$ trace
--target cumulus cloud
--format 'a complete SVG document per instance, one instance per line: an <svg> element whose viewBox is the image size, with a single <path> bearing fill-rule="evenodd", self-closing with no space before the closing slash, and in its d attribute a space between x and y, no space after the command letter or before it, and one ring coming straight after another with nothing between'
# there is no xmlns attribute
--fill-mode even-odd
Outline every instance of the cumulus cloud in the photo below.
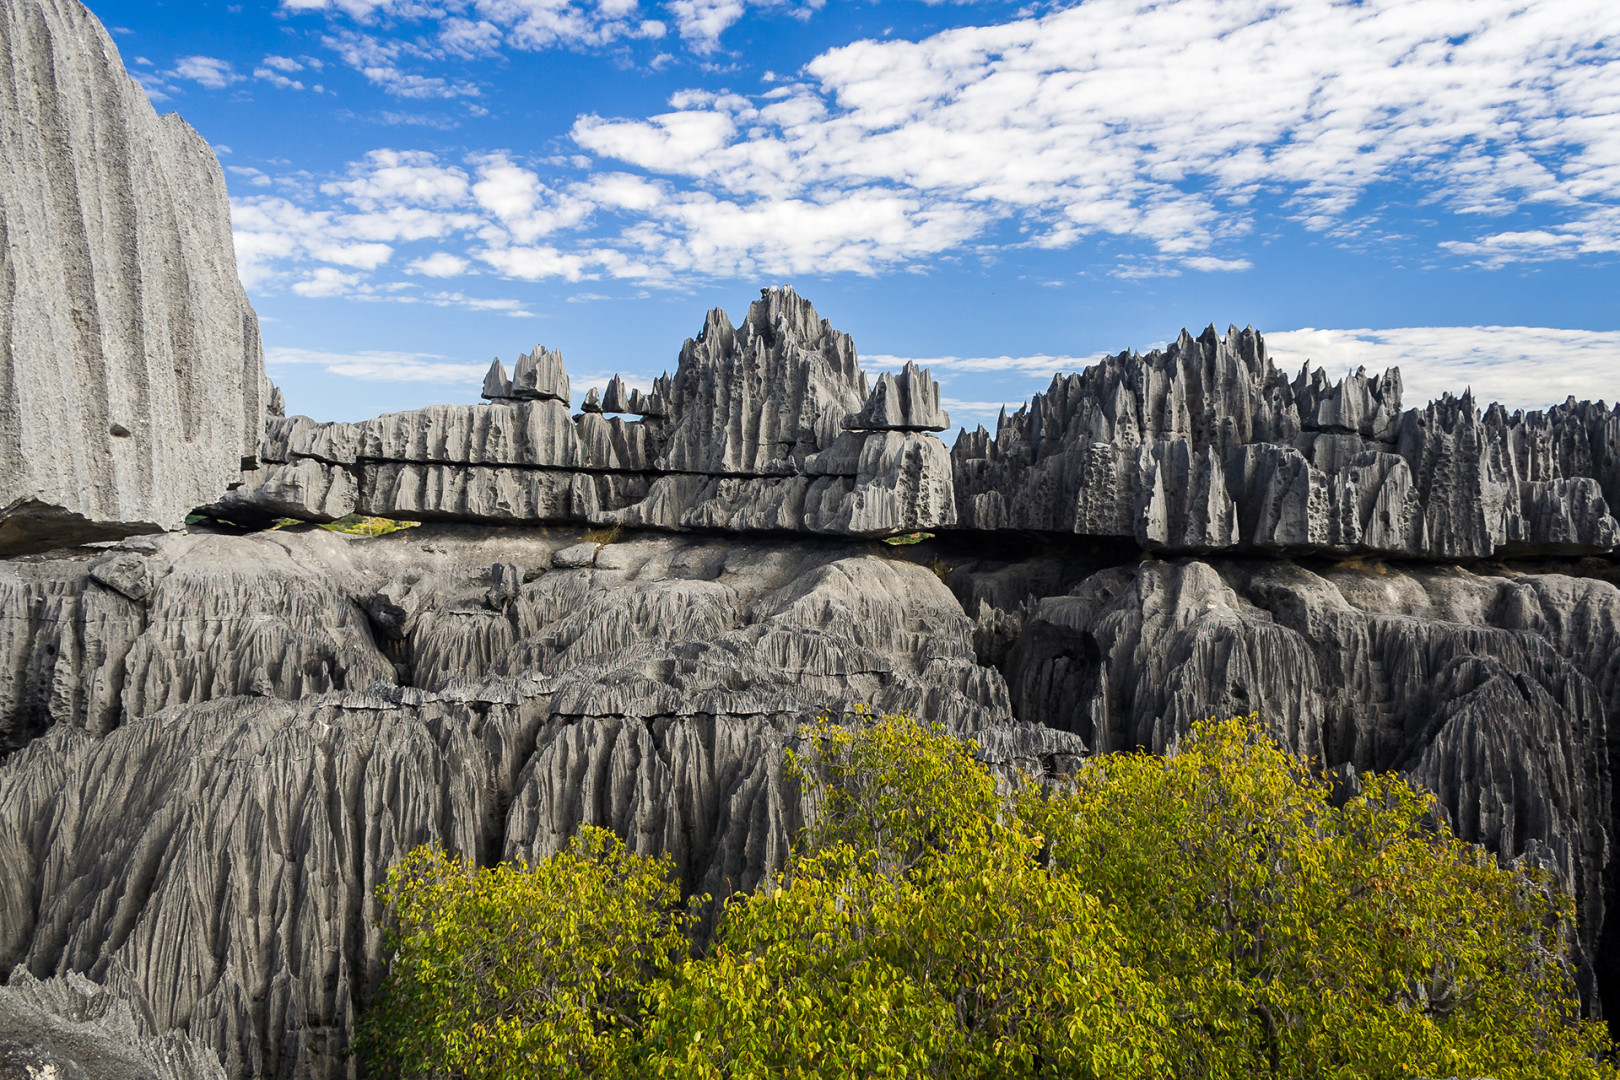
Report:
<svg viewBox="0 0 1620 1080"><path fill-rule="evenodd" d="M210 89L222 89L243 79L227 61L209 56L194 55L179 58L172 72L173 77L195 82Z"/></svg>
<svg viewBox="0 0 1620 1080"><path fill-rule="evenodd" d="M441 278L459 276L467 271L470 263L466 259L441 251L425 257L414 260L407 265L407 272L432 277Z"/></svg>
<svg viewBox="0 0 1620 1080"><path fill-rule="evenodd" d="M1379 209L1362 205L1372 187L1395 185L1451 223L1437 256L1493 266L1620 251L1620 10L1607 0L1564 0L1556 12L1511 0L1416 4L1387 0L1090 0L1048 15L947 31L916 41L861 41L817 55L795 81L774 81L758 96L695 89L673 94L666 111L643 117L580 116L570 130L579 154L538 166L505 153L477 153L455 163L419 153L376 150L297 208L242 198L245 273L303 272L278 260L324 262L348 272L388 264L397 245L432 239L447 258L518 280L619 278L652 285L751 275L867 274L1012 246L1064 248L1098 237L1118 237L1111 271L1122 278L1246 272L1261 215L1282 215L1339 243L1380 235ZM356 21L328 35L350 62L399 95L476 93L443 79L428 86L399 65L448 45L371 37L368 19L424 20L451 28L462 50L562 33L574 10L561 0L302 0L296 7ZM635 0L608 0L591 18L638 20Z"/></svg>
<svg viewBox="0 0 1620 1080"><path fill-rule="evenodd" d="M211 90L224 89L245 79L227 60L203 55L191 55L178 58L172 67L160 70L146 57L135 58L138 68L130 73L154 102L162 102L183 91L182 83L190 82Z"/></svg>
<svg viewBox="0 0 1620 1080"><path fill-rule="evenodd" d="M1322 0L1093 0L1045 17L953 30L918 41L864 41L828 51L805 67L813 82L781 88L762 99L695 94L676 99L674 111L647 118L580 118L575 141L600 156L755 199L814 198L877 188L902 192L933 215L979 209L985 222L1011 218L1030 229L1032 241L1059 247L1096 232L1129 236L1180 266L1203 271L1244 269L1247 262L1231 250L1252 229L1252 201L1262 192L1284 197L1308 229L1343 229L1358 198L1376 182L1410 182L1457 215L1488 216L1532 205L1563 219L1544 235L1506 233L1458 254L1501 260L1551 257L1613 245L1620 233L1613 211L1620 184L1620 15L1608 0L1570 0L1554 9L1508 0L1421 4L1382 0L1351 4Z"/></svg>

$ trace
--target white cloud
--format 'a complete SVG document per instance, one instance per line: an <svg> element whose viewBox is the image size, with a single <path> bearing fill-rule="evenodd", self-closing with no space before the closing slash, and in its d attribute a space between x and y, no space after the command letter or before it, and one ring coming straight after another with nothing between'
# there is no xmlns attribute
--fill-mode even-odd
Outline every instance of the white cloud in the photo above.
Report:
<svg viewBox="0 0 1620 1080"><path fill-rule="evenodd" d="M1223 259L1214 257L1203 256L1184 259L1182 264L1193 270L1209 272L1233 272L1251 269L1253 265L1251 261L1244 259Z"/></svg>
<svg viewBox="0 0 1620 1080"><path fill-rule="evenodd" d="M435 54L407 41L386 39L350 30L345 30L323 37L322 44L337 53L344 63L362 74L366 79L386 92L399 97L413 99L449 99L479 97L481 92L475 84L464 81L406 71L399 63L402 56L432 58Z"/></svg>
<svg viewBox="0 0 1620 1080"><path fill-rule="evenodd" d="M254 71L255 77L281 89L304 90L304 84L299 80L293 79L273 69L261 66Z"/></svg>
<svg viewBox="0 0 1620 1080"><path fill-rule="evenodd" d="M666 111L640 118L578 117L571 136L590 157L555 155L543 168L503 153L475 154L453 163L419 152L376 150L297 210L241 203L270 224L238 223L244 264L261 283L303 275L300 259L350 270L390 263L396 246L432 239L433 251L519 280L615 278L664 285L727 277L879 272L1012 245L1057 248L1117 235L1112 273L1125 279L1248 270L1259 214L1281 212L1341 243L1380 234L1379 211L1361 204L1371 187L1395 184L1451 222L1440 256L1488 265L1620 252L1620 9L1607 0L1561 0L1556 17L1521 0L1360 0L1093 0L1041 17L948 31L917 41L863 41L826 52L760 97L695 89L674 94ZM497 26L506 45L558 32L576 13L567 0L305 0L337 18L417 20L448 25L469 50ZM402 63L445 48L338 27L327 38L352 63L404 94ZM633 0L592 7L596 20L639 19ZM460 93L444 80L432 93Z"/></svg>
<svg viewBox="0 0 1620 1080"><path fill-rule="evenodd" d="M267 82L281 89L301 90L305 88L304 83L292 76L304 71L308 65L302 60L272 54L266 55L254 71L254 77ZM315 91L319 92L321 88L317 86Z"/></svg>
<svg viewBox="0 0 1620 1080"><path fill-rule="evenodd" d="M1502 261L1617 248L1620 236L1620 10L1607 0L1565 0L1557 5L1525 5L1519 0L1413 3L1402 0L1090 0L1046 17L948 31L919 41L861 41L817 56L804 70L815 81L759 104L734 96L678 95L672 112L644 119L581 118L573 133L582 147L602 156L745 198L827 200L856 191L888 190L933 215L978 211L981 224L1012 218L1031 230L1031 242L1062 246L1096 232L1130 236L1176 266L1242 270L1246 261L1231 250L1251 230L1255 195L1284 195L1307 228L1352 230L1350 211L1370 185L1410 181L1451 212L1473 219L1531 205L1561 220L1542 234L1509 233L1479 241L1492 251L1456 253Z"/></svg>
<svg viewBox="0 0 1620 1080"><path fill-rule="evenodd" d="M242 177L249 184L259 187L266 187L271 185L272 179L261 170L252 167L240 166L227 166L225 170L233 175Z"/></svg>
<svg viewBox="0 0 1620 1080"><path fill-rule="evenodd" d="M363 210L371 211L386 206L409 205L419 207L448 208L464 203L469 191L469 177L460 168L441 166L434 155L424 152L405 152L381 149L373 151L362 161L351 164L349 179L325 184L322 189L328 195L343 195L350 202Z"/></svg>
<svg viewBox="0 0 1620 1080"><path fill-rule="evenodd" d="M1279 365L1297 365L1308 359L1335 375L1363 365L1374 372L1397 366L1401 369L1405 406L1420 406L1446 392L1460 393L1470 386L1481 405L1497 400L1510 408L1541 408L1572 397L1613 401L1620 396L1620 331L1597 331L1515 326L1476 326L1472 327L1424 327L1385 329L1306 329L1265 334L1268 350Z"/></svg>
<svg viewBox="0 0 1620 1080"><path fill-rule="evenodd" d="M438 278L458 276L466 272L470 264L466 259L441 251L428 256L414 260L406 266L407 272Z"/></svg>
<svg viewBox="0 0 1620 1080"><path fill-rule="evenodd" d="M365 26L381 18L427 25L433 33L416 52L423 60L436 60L446 55L467 58L494 53L504 47L521 51L537 51L555 47L601 46L624 40L657 40L668 32L664 21L646 16L637 0L282 0L282 9L291 13L324 12L332 16L345 16ZM825 0L668 0L663 6L686 45L702 55L716 50L720 36L750 8L782 10L802 18L821 8Z"/></svg>
<svg viewBox="0 0 1620 1080"><path fill-rule="evenodd" d="M332 266L315 268L306 278L293 284L291 288L294 293L307 298L322 298L342 295L353 289L361 281L360 274L344 273Z"/></svg>
<svg viewBox="0 0 1620 1080"><path fill-rule="evenodd" d="M180 57L171 73L172 77L192 81L210 89L222 89L236 82L242 81L244 77L237 73L229 62L217 58L199 55Z"/></svg>
<svg viewBox="0 0 1620 1080"><path fill-rule="evenodd" d="M266 363L272 369L293 365L319 365L330 373L366 381L462 384L481 381L489 365L453 361L438 354L382 351L365 351L351 354L287 347L266 348Z"/></svg>

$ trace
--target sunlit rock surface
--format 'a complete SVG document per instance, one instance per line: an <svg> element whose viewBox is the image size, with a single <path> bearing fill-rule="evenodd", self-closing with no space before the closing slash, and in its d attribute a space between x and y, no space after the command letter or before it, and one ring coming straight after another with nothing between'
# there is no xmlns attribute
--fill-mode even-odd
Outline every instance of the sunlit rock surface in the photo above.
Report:
<svg viewBox="0 0 1620 1080"><path fill-rule="evenodd" d="M1620 541L1620 525L1610 512L1620 490L1620 415L1600 404L1570 402L1545 412L1509 413L1498 405L1483 412L1468 394L1402 411L1398 370L1371 377L1361 370L1335 383L1309 365L1291 380L1272 365L1260 333L1232 328L1221 338L1212 327L1195 339L1185 332L1164 351L1119 354L1076 374L1055 376L1049 389L1011 416L1003 415L993 435L982 428L960 435L952 452L959 524L978 531L1023 529L1125 539L1152 550L1189 553L1226 551L1366 553L1455 561L1503 554L1608 552Z"/></svg>
<svg viewBox="0 0 1620 1080"><path fill-rule="evenodd" d="M206 141L175 114L158 117L143 90L128 76L107 33L79 0L0 0L0 554L177 527L190 510L217 497L257 450L268 391L257 321L237 276L223 172Z"/></svg>

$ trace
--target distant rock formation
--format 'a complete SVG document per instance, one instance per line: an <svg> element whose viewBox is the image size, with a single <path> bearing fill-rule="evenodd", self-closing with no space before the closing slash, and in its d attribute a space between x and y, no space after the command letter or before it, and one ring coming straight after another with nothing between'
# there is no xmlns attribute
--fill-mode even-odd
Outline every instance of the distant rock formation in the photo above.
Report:
<svg viewBox="0 0 1620 1080"><path fill-rule="evenodd" d="M1290 380L1274 367L1254 329L1181 336L1164 351L1119 354L1076 374L1055 376L1050 388L996 426L961 432L950 454L932 433L950 427L937 382L915 364L881 375L869 392L852 343L791 288L766 289L738 328L718 309L681 351L677 369L644 394L615 377L570 416L561 356L539 347L519 360L522 375L508 379L498 359L484 382L489 406L440 406L354 424L317 424L303 417L269 420L260 461L210 512L243 523L283 516L321 522L356 512L421 520L572 522L675 530L889 536L918 531L1045 532L1124 541L1161 553L1255 552L1360 554L1449 560L1542 554L1606 553L1620 545L1620 409L1574 400L1544 412L1480 411L1468 393L1403 411L1399 370L1372 377L1360 370L1335 383L1308 365Z"/></svg>
<svg viewBox="0 0 1620 1080"><path fill-rule="evenodd" d="M268 391L257 322L237 275L223 173L208 144L175 114L158 117L142 90L127 74L107 33L78 0L0 0L0 454L0 555L179 526L190 509L217 498L257 450Z"/></svg>
<svg viewBox="0 0 1620 1080"><path fill-rule="evenodd" d="M854 430L942 431L950 427L949 415L941 409L940 388L927 371L919 368L914 362L908 362L899 377L887 372L882 374L861 411L844 419L844 427Z"/></svg>
<svg viewBox="0 0 1620 1080"><path fill-rule="evenodd" d="M485 378L482 396L489 400L506 401L545 400L560 401L566 405L570 400L570 385L561 353L551 351L537 345L530 353L522 354L516 362L512 378L507 378L501 361L496 358Z"/></svg>
<svg viewBox="0 0 1620 1080"><path fill-rule="evenodd" d="M1231 328L1223 339L1211 327L1195 340L1185 332L1163 352L1121 353L1077 374L1055 376L1050 388L1012 416L1003 415L996 433L963 431L952 451L960 527L981 530L1025 529L1130 540L1147 549L1169 552L1249 551L1367 553L1450 560L1503 554L1608 552L1620 542L1620 525L1610 512L1620 494L1620 411L1572 401L1547 412L1511 413L1495 404L1482 416L1468 393L1402 412L1398 370L1369 378L1362 370L1336 383L1308 367L1291 381L1273 367L1259 333Z"/></svg>
<svg viewBox="0 0 1620 1080"><path fill-rule="evenodd" d="M948 527L956 520L948 450L932 433L948 422L938 407L938 386L913 367L898 382L887 375L871 396L849 337L835 330L789 287L766 289L738 328L719 309L710 313L700 334L683 345L676 374L657 379L650 393L628 390L617 376L574 417L568 410L568 379L560 354L539 347L519 360L511 380L497 358L484 381L485 406L438 406L353 424L317 424L303 417L269 420L257 467L208 511L235 522L284 516L326 522L355 512L396 518L490 522L576 522L669 529L883 536Z"/></svg>

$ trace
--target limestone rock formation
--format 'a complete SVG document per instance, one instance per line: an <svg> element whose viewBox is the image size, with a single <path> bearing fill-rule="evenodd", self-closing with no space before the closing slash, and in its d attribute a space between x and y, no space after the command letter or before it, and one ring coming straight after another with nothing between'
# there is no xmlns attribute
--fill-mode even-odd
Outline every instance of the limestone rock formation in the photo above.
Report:
<svg viewBox="0 0 1620 1080"><path fill-rule="evenodd" d="M1541 860L1579 893L1585 990L1613 969L1610 729L1620 710L1620 590L1601 577L1535 572L1249 560L1138 561L1098 548L1009 558L958 548L944 583L901 547L880 554L849 543L638 534L602 545L576 532L441 526L359 540L307 527L248 536L176 535L102 554L0 563L0 721L9 755L0 774L0 968L48 980L77 972L145 1004L155 1033L177 1032L215 1049L230 1075L346 1076L342 1048L382 969L372 889L399 852L433 837L484 859L555 852L583 821L613 826L637 851L673 853L685 888L719 894L752 886L783 858L801 811L780 770L781 751L805 719L861 701L931 717L975 738L1000 767L1062 769L1082 753L1167 746L1202 716L1258 710L1298 752L1353 769L1399 769L1433 791L1458 832L1504 854Z"/></svg>
<svg viewBox="0 0 1620 1080"><path fill-rule="evenodd" d="M629 412L629 398L626 386L621 376L615 374L609 382L603 396L602 403L602 411L610 413L620 413Z"/></svg>
<svg viewBox="0 0 1620 1080"><path fill-rule="evenodd" d="M217 1050L229 1076L345 1076L348 1035L382 972L374 888L399 853L430 838L483 858L552 853L584 821L615 827L637 851L673 853L685 888L724 896L779 866L800 819L796 792L783 781L780 752L804 721L861 702L928 715L978 739L991 763L1036 772L1081 750L1073 735L1012 720L1002 679L975 661L971 624L941 581L924 567L858 545L643 536L605 545L581 542L578 532L426 528L360 541L310 528L248 536L171 536L113 559L141 559L151 592L139 603L105 586L86 557L1 564L0 626L14 627L0 679L10 754L0 776L0 968L44 979L76 971L139 996L157 1032L178 1031ZM102 686L92 727L89 706L62 689Z"/></svg>
<svg viewBox="0 0 1620 1080"><path fill-rule="evenodd" d="M627 389L619 376L572 417L561 355L536 346L509 381L498 358L485 378L486 406L437 406L352 424L318 424L304 417L268 420L259 460L207 513L246 525L281 517L327 522L356 512L398 518L495 522L577 522L665 529L881 536L947 527L957 520L950 457L942 443L926 430L946 423L932 378L914 367L869 395L852 343L789 287L766 289L738 328L719 310L710 313L700 335L684 344L676 374L659 378L649 394Z"/></svg>
<svg viewBox="0 0 1620 1080"><path fill-rule="evenodd" d="M177 115L158 116L140 87L128 76L107 33L79 0L2 0L0 18L0 554L178 527L190 510L217 497L257 451L268 392L257 322L237 276L223 173L208 144Z"/></svg>
<svg viewBox="0 0 1620 1080"><path fill-rule="evenodd" d="M1588 1000L1595 1000L1595 978L1615 971L1612 915L1614 903L1611 734L1620 723L1620 664L1613 649L1620 624L1620 590L1606 580L1555 573L1472 573L1449 567L1395 567L1358 563L1305 565L1279 560L1151 560L1099 569L1078 560L1037 556L1024 561L969 559L954 569L949 580L968 609L978 611L980 658L996 663L1007 679L1014 713L1075 733L1095 752L1172 746L1198 719L1258 712L1296 752L1332 768L1402 772L1435 794L1458 834L1508 856L1533 852L1578 896L1585 955L1582 977Z"/></svg>
<svg viewBox="0 0 1620 1080"><path fill-rule="evenodd" d="M493 400L534 400L559 401L566 405L570 400L570 389L562 355L538 345L530 352L520 355L515 363L512 376L509 380L498 357L494 360L484 382L482 397Z"/></svg>
<svg viewBox="0 0 1620 1080"><path fill-rule="evenodd" d="M113 979L113 985L103 985L75 972L43 981L36 979L24 969L16 969L7 985L0 985L0 1080L225 1080L226 1075L214 1050L176 1031L155 1032L151 1014L136 991L133 1000L116 988L120 982L126 991L134 991L124 979Z"/></svg>
<svg viewBox="0 0 1620 1080"><path fill-rule="evenodd" d="M1575 401L1546 412L1508 413L1498 405L1481 415L1472 398L1446 396L1422 409L1401 410L1399 372L1370 377L1361 370L1336 383L1308 367L1291 381L1273 367L1260 334L1231 327L1223 339L1211 327L1195 340L1185 332L1167 350L1114 356L1078 374L1055 376L1050 388L1012 416L1003 416L993 437L982 428L961 434L952 452L960 526L980 530L1026 529L1123 539L1160 551L1358 552L1438 559L1482 558L1500 554L1606 552L1620 543L1620 525L1610 511L1620 493L1615 463L1620 453L1620 413Z"/></svg>
<svg viewBox="0 0 1620 1080"><path fill-rule="evenodd" d="M913 362L908 362L899 377L887 372L880 377L860 412L845 418L844 427L856 430L943 431L950 427L949 415L941 409L939 386L926 371L921 369Z"/></svg>

